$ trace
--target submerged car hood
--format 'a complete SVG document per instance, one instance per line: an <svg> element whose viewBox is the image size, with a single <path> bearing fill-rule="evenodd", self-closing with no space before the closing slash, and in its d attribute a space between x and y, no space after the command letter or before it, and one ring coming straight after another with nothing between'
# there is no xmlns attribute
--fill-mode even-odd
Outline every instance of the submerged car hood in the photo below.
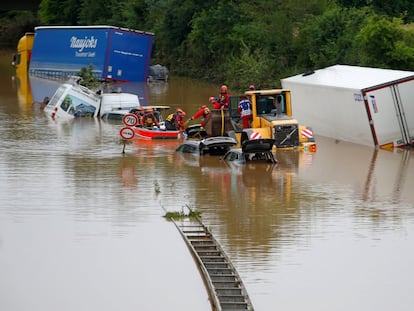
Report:
<svg viewBox="0 0 414 311"><path fill-rule="evenodd" d="M276 140L268 138L264 139L258 139L248 140L242 143L242 152L247 153L255 153L266 152L271 151L274 145L275 141Z"/></svg>

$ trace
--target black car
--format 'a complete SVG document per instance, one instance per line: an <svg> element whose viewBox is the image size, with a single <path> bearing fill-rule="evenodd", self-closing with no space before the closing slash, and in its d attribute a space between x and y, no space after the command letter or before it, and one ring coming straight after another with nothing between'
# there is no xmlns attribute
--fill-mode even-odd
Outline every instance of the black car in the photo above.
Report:
<svg viewBox="0 0 414 311"><path fill-rule="evenodd" d="M244 141L241 148L237 148L231 149L224 155L223 160L230 162L236 162L239 164L244 164L250 161L260 161L273 163L277 163L272 150L274 146L275 140L273 139L253 139L251 140Z"/></svg>
<svg viewBox="0 0 414 311"><path fill-rule="evenodd" d="M201 155L209 154L212 155L224 155L228 151L229 151L231 147L237 145L237 141L233 138L225 136L220 136L214 137L205 138L199 141L193 140L188 140L181 144L176 150L177 152L190 153L197 153Z"/></svg>

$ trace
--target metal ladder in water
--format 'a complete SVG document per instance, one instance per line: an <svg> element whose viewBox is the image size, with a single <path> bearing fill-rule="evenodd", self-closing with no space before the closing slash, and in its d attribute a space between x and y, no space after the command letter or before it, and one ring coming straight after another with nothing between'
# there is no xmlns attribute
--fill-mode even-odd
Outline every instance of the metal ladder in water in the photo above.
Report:
<svg viewBox="0 0 414 311"><path fill-rule="evenodd" d="M196 260L201 271L203 278L208 289L213 309L219 311L245 311L243 310L254 311L253 307L244 285L235 268L219 244L205 225L198 219L185 219L173 221L183 237L193 256Z"/></svg>

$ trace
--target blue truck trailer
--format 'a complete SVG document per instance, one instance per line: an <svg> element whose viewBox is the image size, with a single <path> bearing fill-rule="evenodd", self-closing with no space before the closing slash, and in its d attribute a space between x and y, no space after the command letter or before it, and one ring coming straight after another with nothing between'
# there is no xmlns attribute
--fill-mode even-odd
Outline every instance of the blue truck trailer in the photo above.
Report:
<svg viewBox="0 0 414 311"><path fill-rule="evenodd" d="M154 34L152 33L110 26L35 26L35 31L32 52L28 74L46 77L75 75L83 68L87 68L92 65L94 74L98 78L106 80L129 81L138 82L147 80L149 73L149 68Z"/></svg>

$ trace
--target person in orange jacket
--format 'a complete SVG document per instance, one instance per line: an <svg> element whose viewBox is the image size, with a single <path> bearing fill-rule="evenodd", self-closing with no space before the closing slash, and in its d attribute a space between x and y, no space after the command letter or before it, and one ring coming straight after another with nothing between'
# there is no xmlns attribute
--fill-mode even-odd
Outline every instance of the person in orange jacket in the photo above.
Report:
<svg viewBox="0 0 414 311"><path fill-rule="evenodd" d="M185 131L186 126L186 122L184 120L184 116L185 118L186 114L182 109L178 108L177 110L176 108L176 118L175 116L176 128L180 131Z"/></svg>
<svg viewBox="0 0 414 311"><path fill-rule="evenodd" d="M188 120L190 121L202 117L201 126L201 127L205 127L210 118L210 109L205 105L204 105Z"/></svg>

